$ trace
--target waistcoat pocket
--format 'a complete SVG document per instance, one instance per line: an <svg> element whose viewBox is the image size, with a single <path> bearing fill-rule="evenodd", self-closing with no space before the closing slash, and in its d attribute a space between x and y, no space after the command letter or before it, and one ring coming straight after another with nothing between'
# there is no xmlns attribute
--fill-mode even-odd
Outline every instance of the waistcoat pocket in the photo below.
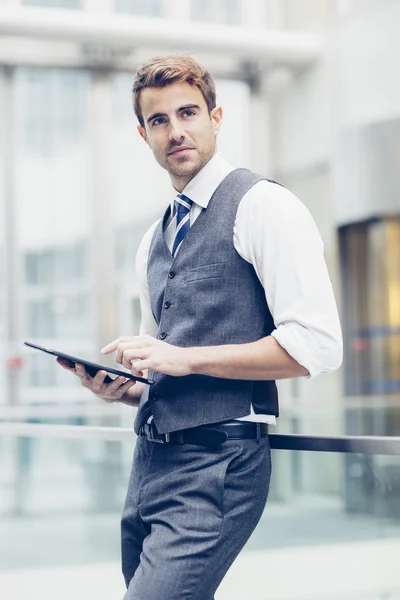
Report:
<svg viewBox="0 0 400 600"><path fill-rule="evenodd" d="M185 279L186 282L195 281L212 278L223 277L224 272L226 263L214 263L203 265L189 269Z"/></svg>

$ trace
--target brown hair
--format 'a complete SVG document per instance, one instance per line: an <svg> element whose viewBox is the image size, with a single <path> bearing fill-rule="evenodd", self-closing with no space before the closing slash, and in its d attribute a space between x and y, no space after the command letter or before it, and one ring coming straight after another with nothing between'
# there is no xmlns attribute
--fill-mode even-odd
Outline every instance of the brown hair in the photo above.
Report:
<svg viewBox="0 0 400 600"><path fill-rule="evenodd" d="M206 102L209 113L216 107L216 96L215 83L211 75L196 59L189 55L179 54L174 54L162 57L157 57L149 61L140 67L136 74L132 87L134 110L141 126L144 127L144 121L140 104L140 94L143 89L149 87L163 87L175 83L186 82L199 88Z"/></svg>

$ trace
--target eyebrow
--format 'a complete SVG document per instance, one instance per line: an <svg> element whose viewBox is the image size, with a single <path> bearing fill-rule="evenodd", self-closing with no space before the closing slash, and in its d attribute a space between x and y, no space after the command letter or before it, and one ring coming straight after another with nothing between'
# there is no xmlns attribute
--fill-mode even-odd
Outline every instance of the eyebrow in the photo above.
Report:
<svg viewBox="0 0 400 600"><path fill-rule="evenodd" d="M177 112L181 112L185 110L192 109L200 109L200 106L196 104L187 104L183 106L182 106L177 109ZM168 115L165 113L155 113L150 115L147 119L147 123L150 123L151 121L160 117L165 117Z"/></svg>

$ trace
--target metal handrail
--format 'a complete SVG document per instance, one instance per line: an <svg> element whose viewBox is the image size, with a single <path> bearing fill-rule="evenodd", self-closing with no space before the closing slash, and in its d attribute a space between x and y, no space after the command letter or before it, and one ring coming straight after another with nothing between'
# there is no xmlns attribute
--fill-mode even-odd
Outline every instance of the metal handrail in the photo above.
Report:
<svg viewBox="0 0 400 600"><path fill-rule="evenodd" d="M270 433L269 437L271 448L279 450L289 450L323 452L368 454L391 455L400 455L400 437L364 436L339 436L333 437L313 436L297 434L286 434ZM75 439L94 439L108 441L133 441L136 435L131 428L83 426L6 422L0 424L0 436L23 437L49 437Z"/></svg>
<svg viewBox="0 0 400 600"><path fill-rule="evenodd" d="M312 436L297 434L269 434L271 448L285 450L295 450L325 452L391 455L400 455L400 437L388 436L337 436L333 437L317 436Z"/></svg>

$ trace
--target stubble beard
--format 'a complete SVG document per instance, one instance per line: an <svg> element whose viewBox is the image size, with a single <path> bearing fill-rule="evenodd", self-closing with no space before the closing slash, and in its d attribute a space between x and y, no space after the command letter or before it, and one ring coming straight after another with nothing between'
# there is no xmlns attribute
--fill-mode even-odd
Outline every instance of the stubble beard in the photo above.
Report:
<svg viewBox="0 0 400 600"><path fill-rule="evenodd" d="M201 169L204 165L206 163L199 159L194 161L184 157L181 158L178 165L172 163L172 161L167 160L167 170L170 175L176 178L186 178L188 177L193 178Z"/></svg>
<svg viewBox="0 0 400 600"><path fill-rule="evenodd" d="M178 160L178 165L174 164L175 159L170 160L170 157L167 156L166 165L166 169L172 177L179 178L192 179L209 161L215 153L216 148L214 144L213 147L205 154L199 152L197 148L195 149L197 153L197 157L193 159L193 158L181 156Z"/></svg>

